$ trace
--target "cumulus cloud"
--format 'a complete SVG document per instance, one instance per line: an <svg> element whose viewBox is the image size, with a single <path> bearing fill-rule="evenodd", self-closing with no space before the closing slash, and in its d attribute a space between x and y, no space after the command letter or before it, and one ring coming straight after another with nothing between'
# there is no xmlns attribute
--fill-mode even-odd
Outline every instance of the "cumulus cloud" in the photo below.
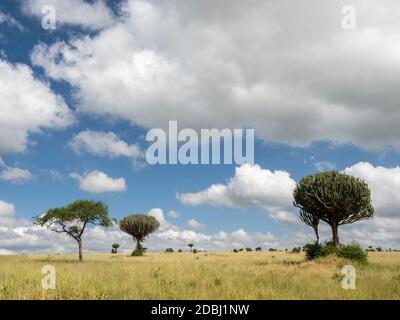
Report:
<svg viewBox="0 0 400 320"><path fill-rule="evenodd" d="M387 168L380 166L374 166L367 162L360 162L350 167L346 168L343 172L350 175L360 178L367 182L371 190L372 201L376 211L376 216L387 217L400 217L399 209L400 205L400 195L398 191L400 188L400 167Z"/></svg>
<svg viewBox="0 0 400 320"><path fill-rule="evenodd" d="M234 177L229 179L226 185L222 184L214 184L202 191L193 193L183 193L177 195L178 199L184 204L195 206L205 204L227 207L238 208L261 207L267 209L273 218L280 221L291 222L296 221L295 217L291 214L282 210L292 205L292 193L296 183L290 176L289 172L281 171L271 171L267 169L263 169L258 165L253 165L245 164L236 168Z"/></svg>
<svg viewBox="0 0 400 320"><path fill-rule="evenodd" d="M179 213L175 212L177 211L171 210L168 212L168 216L174 219L180 218L179 217Z"/></svg>
<svg viewBox="0 0 400 320"><path fill-rule="evenodd" d="M119 157L127 157L132 158L139 157L142 153L139 146L135 144L131 145L120 139L115 133L111 132L106 132L86 130L79 133L74 136L69 144L69 145L76 153L87 152L96 155L100 156Z"/></svg>
<svg viewBox="0 0 400 320"><path fill-rule="evenodd" d="M2 200L0 200L0 227L2 226L6 226L11 225L14 223L15 219L15 206L11 203L6 202Z"/></svg>
<svg viewBox="0 0 400 320"><path fill-rule="evenodd" d="M145 127L165 127L172 118L185 127L196 128L255 128L256 134L265 140L299 146L304 146L315 140L329 140L341 143L353 143L366 148L377 149L390 145L400 147L399 108L400 99L397 90L400 62L397 55L400 37L399 2L392 0L371 3L360 0L350 0L346 4L355 6L359 17L357 29L351 31L342 29L342 3L334 1L324 2L255 0L249 5L241 1L204 1L200 2L178 1L156 2L128 0L123 5L124 18L92 37L75 37L68 41L57 41L51 45L39 44L33 50L32 61L54 79L67 81L76 88L80 111L125 119Z"/></svg>
<svg viewBox="0 0 400 320"><path fill-rule="evenodd" d="M205 229L205 225L201 223L195 219L191 219L187 222L187 226L193 229Z"/></svg>
<svg viewBox="0 0 400 320"><path fill-rule="evenodd" d="M77 173L71 173L70 177L79 181L79 186L81 190L90 193L95 193L118 192L124 192L128 189L124 178L115 178L109 177L106 173L96 170L82 176Z"/></svg>
<svg viewBox="0 0 400 320"><path fill-rule="evenodd" d="M76 25L88 29L97 30L109 27L114 24L114 17L112 12L103 0L96 0L89 2L82 0L27 0L22 2L22 9L24 13L42 20L45 14L41 11L44 7L49 5L54 7L56 11L56 22L59 24Z"/></svg>
<svg viewBox="0 0 400 320"><path fill-rule="evenodd" d="M45 128L64 128L71 124L73 120L73 116L62 97L54 94L47 83L41 81L35 78L32 71L27 65L21 64L12 64L6 61L0 59L0 154L9 153L19 153L25 151L29 143L28 138L29 134L41 132Z"/></svg>
<svg viewBox="0 0 400 320"><path fill-rule="evenodd" d="M335 164L329 161L319 161L315 163L315 168L319 171L321 172L326 171L330 171L335 170L336 166Z"/></svg>
<svg viewBox="0 0 400 320"><path fill-rule="evenodd" d="M0 180L6 181L15 184L20 184L25 183L34 179L34 177L29 170L16 167L7 167L2 171L0 173Z"/></svg>

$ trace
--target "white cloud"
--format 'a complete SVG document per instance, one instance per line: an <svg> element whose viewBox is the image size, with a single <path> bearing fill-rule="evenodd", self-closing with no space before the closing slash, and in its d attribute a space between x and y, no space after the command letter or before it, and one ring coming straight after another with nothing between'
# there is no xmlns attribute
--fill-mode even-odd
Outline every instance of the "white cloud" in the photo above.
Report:
<svg viewBox="0 0 400 320"><path fill-rule="evenodd" d="M132 158L141 156L142 153L138 145L130 145L124 141L119 138L115 133L111 132L106 132L86 130L81 132L73 137L71 142L69 144L70 146L76 153L85 152L100 156L118 157L122 156Z"/></svg>
<svg viewBox="0 0 400 320"><path fill-rule="evenodd" d="M321 172L326 171L330 171L335 170L336 166L334 163L327 161L319 161L315 163L315 168L319 171Z"/></svg>
<svg viewBox="0 0 400 320"><path fill-rule="evenodd" d="M34 177L29 170L16 167L6 167L0 174L0 180L6 181L9 182L16 184L20 184L25 183L34 179Z"/></svg>
<svg viewBox="0 0 400 320"><path fill-rule="evenodd" d="M205 204L209 204L218 206L238 208L259 207L265 208L273 218L280 221L291 222L298 221L292 215L282 209L292 206L292 193L296 183L290 176L289 172L281 171L271 171L266 169L262 169L259 165L253 165L245 164L236 168L234 177L229 179L226 185L220 184L215 184L202 191L194 193L186 193L178 194L178 199L184 204L195 206Z"/></svg>
<svg viewBox="0 0 400 320"><path fill-rule="evenodd" d="M194 219L190 219L187 223L188 227L189 227L193 229L205 229L205 225Z"/></svg>
<svg viewBox="0 0 400 320"><path fill-rule="evenodd" d="M376 216L385 217L400 217L400 214L398 208L400 208L400 195L398 191L400 188L400 167L388 168L380 166L375 167L369 163L365 162L360 162L350 167L346 168L343 172L350 175L360 178L367 182L371 190L371 195L373 204L376 210L375 211Z"/></svg>
<svg viewBox="0 0 400 320"><path fill-rule="evenodd" d="M171 209L168 213L168 216L174 219L180 218L179 217L179 213L176 212L172 210Z"/></svg>
<svg viewBox="0 0 400 320"><path fill-rule="evenodd" d="M255 1L251 7L241 1L195 2L170 1L158 2L127 0L124 18L92 37L73 38L69 43L59 41L49 46L42 44L34 48L31 61L38 66L42 66L50 77L67 81L76 88L79 111L125 119L145 127L166 127L172 115L182 127L197 128L255 128L258 136L268 141L303 146L315 140L329 140L340 143L352 143L368 148L382 148L388 145L400 147L399 107L400 100L396 84L400 81L398 52L400 47L399 1L372 2L352 0L348 3L356 6L358 15L363 18L354 31L347 32L341 28L342 4L334 1L313 3L312 10L301 1Z"/></svg>
<svg viewBox="0 0 400 320"><path fill-rule="evenodd" d="M15 206L11 203L6 202L2 200L0 200L0 227L3 226L7 226L12 225L15 221Z"/></svg>
<svg viewBox="0 0 400 320"><path fill-rule="evenodd" d="M279 222L284 222L291 223L295 224L300 222L298 216L290 212L284 210L276 209L270 209L269 212L269 216L273 219Z"/></svg>
<svg viewBox="0 0 400 320"><path fill-rule="evenodd" d="M45 15L42 12L42 8L49 5L54 6L56 11L56 23L58 24L77 25L86 28L96 30L102 29L113 25L114 21L113 13L111 11L103 0L95 0L90 3L83 0L25 0L22 4L22 9L24 13L42 20Z"/></svg>
<svg viewBox="0 0 400 320"><path fill-rule="evenodd" d="M64 128L71 124L73 120L73 116L62 97L54 94L51 90L48 84L41 81L35 78L31 70L27 65L19 64L14 65L5 61L0 59L0 149L0 154L9 153L19 153L25 151L29 143L28 138L28 134L41 132L45 128Z"/></svg>
<svg viewBox="0 0 400 320"><path fill-rule="evenodd" d="M126 182L124 178L118 178L114 179L103 172L96 170L89 173L84 176L82 176L76 173L70 173L71 178L75 179L79 181L79 186L81 190L86 192L93 193L118 192L123 192L127 190Z"/></svg>
<svg viewBox="0 0 400 320"><path fill-rule="evenodd" d="M6 166L4 161L0 156L0 167L5 167Z"/></svg>
<svg viewBox="0 0 400 320"><path fill-rule="evenodd" d="M171 227L171 226L166 220L164 217L164 214L162 209L158 208L152 208L148 213L149 216L152 216L157 219L157 220L160 224L160 230L164 230Z"/></svg>

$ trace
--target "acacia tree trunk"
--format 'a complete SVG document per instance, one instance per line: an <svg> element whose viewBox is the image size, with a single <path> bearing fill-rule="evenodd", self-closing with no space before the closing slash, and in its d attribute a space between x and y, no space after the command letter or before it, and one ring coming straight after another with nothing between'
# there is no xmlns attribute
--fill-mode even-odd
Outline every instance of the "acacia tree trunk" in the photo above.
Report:
<svg viewBox="0 0 400 320"><path fill-rule="evenodd" d="M331 225L332 231L332 239L333 243L337 246L339 245L338 226L338 223L337 222L333 222Z"/></svg>
<svg viewBox="0 0 400 320"><path fill-rule="evenodd" d="M83 258L82 245L82 241L80 241L82 240L78 241L79 251L79 262L83 262Z"/></svg>

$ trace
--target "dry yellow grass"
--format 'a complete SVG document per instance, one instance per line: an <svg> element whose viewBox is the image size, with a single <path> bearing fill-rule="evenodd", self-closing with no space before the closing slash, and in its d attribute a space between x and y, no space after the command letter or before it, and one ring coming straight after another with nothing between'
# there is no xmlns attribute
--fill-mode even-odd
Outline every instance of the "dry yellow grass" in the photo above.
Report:
<svg viewBox="0 0 400 320"><path fill-rule="evenodd" d="M148 254L143 257L130 257L125 255L97 254L87 254L84 264L78 264L76 255L8 256L0 256L0 299L400 299L400 253L369 253L369 265L360 265L336 258L330 257L312 262L305 262L304 255L280 252L266 252L264 253L197 253ZM341 267L347 264L353 264L357 270L357 290L345 290L341 288L340 275ZM41 267L49 264L55 266L57 274L57 290L44 291L41 286Z"/></svg>

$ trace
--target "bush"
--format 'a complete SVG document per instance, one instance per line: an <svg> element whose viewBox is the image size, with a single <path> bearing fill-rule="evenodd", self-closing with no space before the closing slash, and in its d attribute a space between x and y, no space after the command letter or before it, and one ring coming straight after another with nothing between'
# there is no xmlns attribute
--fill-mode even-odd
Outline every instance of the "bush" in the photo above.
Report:
<svg viewBox="0 0 400 320"><path fill-rule="evenodd" d="M237 249L233 249L234 254L235 253L238 253L240 251Z"/></svg>
<svg viewBox="0 0 400 320"><path fill-rule="evenodd" d="M248 252L252 252L253 251L252 248L248 248L250 247L246 248L247 253Z"/></svg>
<svg viewBox="0 0 400 320"><path fill-rule="evenodd" d="M334 244L333 242L329 241L327 242L325 242L322 246L321 256L337 255L339 250L339 247Z"/></svg>
<svg viewBox="0 0 400 320"><path fill-rule="evenodd" d="M175 251L171 248L167 248L165 251L165 253L172 253Z"/></svg>
<svg viewBox="0 0 400 320"><path fill-rule="evenodd" d="M319 244L306 244L303 249L304 249L306 255L306 259L309 260L313 260L317 258L322 256L322 246Z"/></svg>
<svg viewBox="0 0 400 320"><path fill-rule="evenodd" d="M255 251L260 252L262 251L262 248L261 247L257 247L255 250Z"/></svg>
<svg viewBox="0 0 400 320"><path fill-rule="evenodd" d="M268 251L271 252L275 252L278 250L274 248L269 248Z"/></svg>
<svg viewBox="0 0 400 320"><path fill-rule="evenodd" d="M294 253L300 253L301 251L301 247L296 247L294 248L293 248L291 252Z"/></svg>
<svg viewBox="0 0 400 320"><path fill-rule="evenodd" d="M359 245L355 243L347 245L336 246L331 242L327 242L323 244L308 244L304 246L304 250L306 255L306 260L313 260L320 257L325 257L331 255L335 255L341 258L345 258L363 263L367 262L367 254Z"/></svg>
<svg viewBox="0 0 400 320"><path fill-rule="evenodd" d="M367 261L367 253L363 250L359 244L353 243L354 244L345 245L341 246L337 255L342 258L344 258L360 262L361 263L366 263Z"/></svg>
<svg viewBox="0 0 400 320"><path fill-rule="evenodd" d="M179 249L178 252L181 253L183 252L182 249Z"/></svg>

